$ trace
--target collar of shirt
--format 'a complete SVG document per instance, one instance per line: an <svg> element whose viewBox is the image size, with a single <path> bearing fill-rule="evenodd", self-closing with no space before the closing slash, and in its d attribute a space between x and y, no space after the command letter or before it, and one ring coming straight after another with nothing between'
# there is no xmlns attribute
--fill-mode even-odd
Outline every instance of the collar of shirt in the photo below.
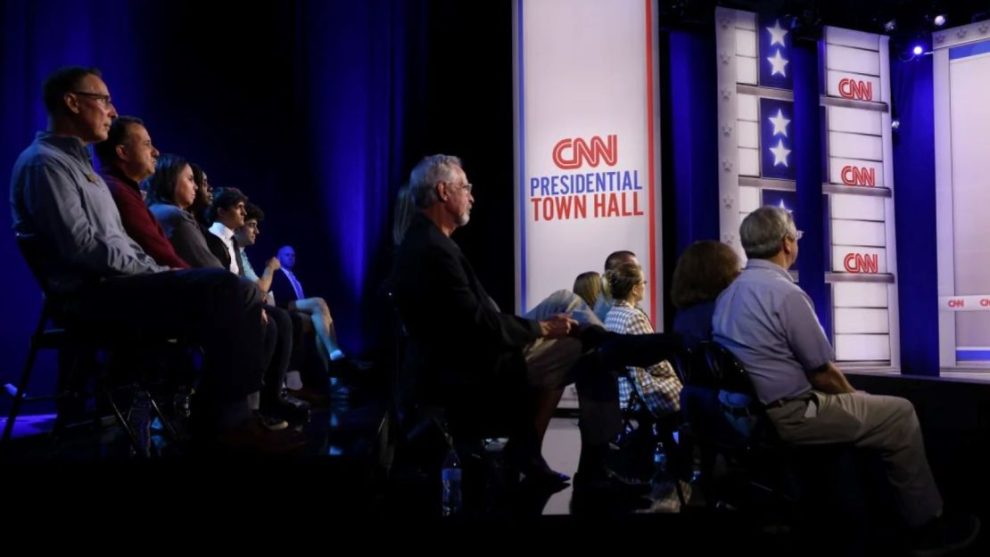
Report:
<svg viewBox="0 0 990 557"><path fill-rule="evenodd" d="M763 270L775 273L782 277L786 277L788 281L793 283L794 279L788 271L782 267L770 261L761 259L749 259L746 266L746 270Z"/></svg>
<svg viewBox="0 0 990 557"><path fill-rule="evenodd" d="M86 145L79 137L58 135L48 131L39 131L36 137L39 141L46 144L87 165L91 169L87 177L90 181L95 183L98 179L96 175L92 170L92 161L89 149Z"/></svg>
<svg viewBox="0 0 990 557"><path fill-rule="evenodd" d="M209 231L219 237L227 243L229 243L234 235L234 231L227 227L221 222L217 221L212 224Z"/></svg>

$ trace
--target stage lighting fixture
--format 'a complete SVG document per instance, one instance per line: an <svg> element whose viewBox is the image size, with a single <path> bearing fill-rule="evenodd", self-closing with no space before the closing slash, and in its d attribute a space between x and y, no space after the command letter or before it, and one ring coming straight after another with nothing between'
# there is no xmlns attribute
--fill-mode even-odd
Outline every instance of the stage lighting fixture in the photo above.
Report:
<svg viewBox="0 0 990 557"><path fill-rule="evenodd" d="M933 22L936 27L942 27L946 22L946 16L942 14L938 14L933 18Z"/></svg>
<svg viewBox="0 0 990 557"><path fill-rule="evenodd" d="M895 31L897 27L896 19L892 19L887 21L883 25L884 31L889 33Z"/></svg>
<svg viewBox="0 0 990 557"><path fill-rule="evenodd" d="M899 129L900 125L900 123L899 119L893 119L891 123L891 129L895 131Z"/></svg>
<svg viewBox="0 0 990 557"><path fill-rule="evenodd" d="M923 47L920 45L916 45L912 48L912 52L914 56L920 56L924 51Z"/></svg>

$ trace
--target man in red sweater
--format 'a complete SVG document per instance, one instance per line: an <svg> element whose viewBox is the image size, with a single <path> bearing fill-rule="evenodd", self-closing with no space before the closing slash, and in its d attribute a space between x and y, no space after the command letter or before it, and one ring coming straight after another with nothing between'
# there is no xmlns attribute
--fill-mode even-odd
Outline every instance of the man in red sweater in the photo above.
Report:
<svg viewBox="0 0 990 557"><path fill-rule="evenodd" d="M140 118L121 116L113 120L106 140L96 145L95 150L100 161L101 173L117 206L125 230L158 264L176 269L186 269L190 267L176 252L161 226L146 206L143 195L138 184L153 174L159 152L152 143L149 133Z"/></svg>

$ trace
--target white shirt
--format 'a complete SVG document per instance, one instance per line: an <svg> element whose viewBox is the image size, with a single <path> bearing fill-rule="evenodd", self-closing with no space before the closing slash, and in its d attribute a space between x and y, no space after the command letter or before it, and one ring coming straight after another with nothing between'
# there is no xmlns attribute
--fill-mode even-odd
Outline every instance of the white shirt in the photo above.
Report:
<svg viewBox="0 0 990 557"><path fill-rule="evenodd" d="M222 240L227 250L229 257L229 271L238 275L238 270L237 263L239 256L235 251L232 239L234 235L234 231L230 229L220 222L214 222L209 229L210 232Z"/></svg>

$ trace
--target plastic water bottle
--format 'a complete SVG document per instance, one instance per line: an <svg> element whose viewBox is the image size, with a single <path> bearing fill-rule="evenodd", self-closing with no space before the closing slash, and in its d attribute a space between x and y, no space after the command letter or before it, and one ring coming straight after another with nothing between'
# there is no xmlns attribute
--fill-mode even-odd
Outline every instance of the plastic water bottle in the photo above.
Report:
<svg viewBox="0 0 990 557"><path fill-rule="evenodd" d="M151 401L150 396L147 392L142 390L135 395L128 417L128 423L135 436L137 443L137 452L140 457L150 457L151 441Z"/></svg>
<svg viewBox="0 0 990 557"><path fill-rule="evenodd" d="M653 458L655 471L660 474L665 474L667 470L667 457L663 443L657 443L654 452Z"/></svg>
<svg viewBox="0 0 990 557"><path fill-rule="evenodd" d="M442 491L441 510L442 516L450 516L460 514L462 510L462 476L463 470L459 459L455 450L451 448L444 460L441 471Z"/></svg>

